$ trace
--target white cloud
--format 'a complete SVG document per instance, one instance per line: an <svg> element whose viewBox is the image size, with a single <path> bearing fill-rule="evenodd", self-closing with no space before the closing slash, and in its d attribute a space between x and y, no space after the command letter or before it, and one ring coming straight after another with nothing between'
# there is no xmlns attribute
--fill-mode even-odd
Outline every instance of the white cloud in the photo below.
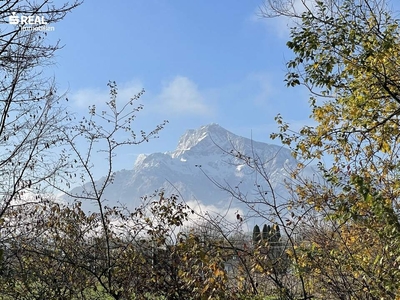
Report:
<svg viewBox="0 0 400 300"><path fill-rule="evenodd" d="M85 89L81 89L74 93L70 97L74 104L80 108L87 108L87 107L92 105L96 105L100 103L103 103L108 100L108 97L107 92L106 94L104 90L87 88Z"/></svg>
<svg viewBox="0 0 400 300"><path fill-rule="evenodd" d="M165 115L169 113L176 115L180 114L189 115L213 115L213 110L210 106L206 104L205 98L202 92L200 92L196 84L188 78L183 76L177 76L170 81L164 84L159 94L152 98L156 101L151 101L151 110L156 111ZM85 88L72 93L69 97L74 105L82 109L94 105L99 108L105 107L110 98L109 89L105 87L103 88ZM118 91L117 99L124 103L141 91L144 85L139 81L132 81L122 84L117 83Z"/></svg>
<svg viewBox="0 0 400 300"><path fill-rule="evenodd" d="M186 77L181 76L177 76L170 82L165 85L156 100L159 102L159 110L166 111L175 114L207 115L209 115L212 113L212 109L206 105L205 100L203 96L199 90L196 84Z"/></svg>
<svg viewBox="0 0 400 300"><path fill-rule="evenodd" d="M106 102L110 101L110 91L106 85L103 89L97 88L89 88L81 89L71 94L70 98L75 105L80 108L86 108L92 105L95 105L99 107L104 107ZM119 85L117 82L118 94L117 99L120 99L124 103L125 103L143 89L143 85L138 81L132 81Z"/></svg>
<svg viewBox="0 0 400 300"><path fill-rule="evenodd" d="M187 201L186 204L195 212L195 216L191 216L192 222L201 220L205 217L198 217L206 215L216 221L223 219L233 224L238 222L237 215L244 216L243 210L237 207L220 207L211 204L207 205L202 203L198 201Z"/></svg>
<svg viewBox="0 0 400 300"><path fill-rule="evenodd" d="M119 85L118 86L118 98L119 96L124 102L133 97L137 94L144 88L144 84L141 81L137 80L133 80L126 83Z"/></svg>

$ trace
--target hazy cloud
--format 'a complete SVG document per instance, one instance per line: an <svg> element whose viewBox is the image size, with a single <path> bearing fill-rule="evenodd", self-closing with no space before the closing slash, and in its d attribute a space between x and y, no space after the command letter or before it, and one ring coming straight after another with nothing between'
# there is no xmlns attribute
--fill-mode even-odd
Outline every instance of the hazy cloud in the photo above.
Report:
<svg viewBox="0 0 400 300"><path fill-rule="evenodd" d="M196 218L196 216L203 216L205 215L214 219L217 220L222 217L229 222L234 223L238 222L237 215L244 216L243 210L235 206L231 207L224 207L213 205L211 204L207 205L198 201L191 200L193 201L187 201L186 204L195 212L195 216L191 216L192 221L198 221L203 219L201 218Z"/></svg>
<svg viewBox="0 0 400 300"><path fill-rule="evenodd" d="M96 88L89 88L81 89L73 93L72 93L70 97L74 105L80 108L86 108L92 105L95 105L99 107L104 107L106 102L110 101L110 91L106 85L104 89ZM119 85L117 82L118 94L117 99L120 99L121 102L125 103L139 92L142 90L143 86L140 81L132 81Z"/></svg>
<svg viewBox="0 0 400 300"><path fill-rule="evenodd" d="M80 108L87 108L88 106L95 105L106 102L108 98L107 94L104 90L87 88L86 89L82 89L77 91L77 92L71 94L70 98L71 98L74 104Z"/></svg>
<svg viewBox="0 0 400 300"><path fill-rule="evenodd" d="M206 105L205 100L203 96L199 90L196 84L186 77L180 76L176 76L172 81L167 83L163 88L161 92L157 98L159 105L160 110L167 111L174 114L181 114L204 115L208 115L213 112L210 107Z"/></svg>

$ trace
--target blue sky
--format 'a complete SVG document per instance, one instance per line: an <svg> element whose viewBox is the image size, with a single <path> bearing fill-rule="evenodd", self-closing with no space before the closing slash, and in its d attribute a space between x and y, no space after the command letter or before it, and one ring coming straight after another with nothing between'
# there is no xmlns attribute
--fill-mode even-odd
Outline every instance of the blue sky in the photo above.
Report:
<svg viewBox="0 0 400 300"><path fill-rule="evenodd" d="M154 0L107 1L101 0L87 0L59 23L54 25L56 31L47 33L50 40L60 40L65 47L57 53L50 71L54 75L60 91L68 90L70 109L78 114L86 110L90 104L100 105L108 99L107 81L115 79L119 88L119 100L124 101L143 88L147 91L140 101L144 106L144 110L140 112L136 123L137 129L150 129L164 119L169 120L169 124L160 134L160 138L144 145L126 148L119 153L115 168L131 168L138 153L174 151L180 136L188 129L214 122L237 134L270 143L269 134L276 129L274 118L279 112L297 128L309 122L308 93L300 88L285 88L284 77L286 72L285 63L292 55L285 45L289 37L287 26L284 19L262 19L258 15L262 0L230 1L222 0L217 1L181 0L168 1Z"/></svg>

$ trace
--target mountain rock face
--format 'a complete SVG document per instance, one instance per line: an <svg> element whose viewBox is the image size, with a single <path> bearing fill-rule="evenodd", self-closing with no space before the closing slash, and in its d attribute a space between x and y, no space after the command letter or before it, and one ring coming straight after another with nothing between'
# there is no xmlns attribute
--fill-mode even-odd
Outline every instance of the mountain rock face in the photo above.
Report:
<svg viewBox="0 0 400 300"><path fill-rule="evenodd" d="M256 188L264 188L267 192L271 189L258 175L233 154L238 152L248 157L256 157L263 165L274 191L280 194L284 193L284 180L289 177L288 172L293 169L296 163L289 150L278 146L254 141L231 133L217 124L209 124L196 130L190 129L181 137L175 150L171 152L162 153L142 154L137 157L132 170L123 170L116 172L114 182L106 189L105 198L111 207L119 202L124 204L131 208L139 205L141 196L152 194L156 190L164 189L165 195L177 194L188 203L196 203L205 207L212 207L218 210L223 209L230 205L243 208L245 206L239 203L231 204L232 196L217 185L238 190L249 198L257 196Z"/></svg>

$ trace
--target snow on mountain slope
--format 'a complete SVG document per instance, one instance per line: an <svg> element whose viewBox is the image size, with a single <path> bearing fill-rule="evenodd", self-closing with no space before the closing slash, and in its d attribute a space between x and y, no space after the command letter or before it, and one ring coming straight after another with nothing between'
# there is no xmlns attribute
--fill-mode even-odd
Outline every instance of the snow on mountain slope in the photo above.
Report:
<svg viewBox="0 0 400 300"><path fill-rule="evenodd" d="M137 157L132 170L123 170L116 172L114 182L106 189L105 198L111 207L118 202L126 204L130 209L140 204L140 196L148 195L157 190L164 189L165 195L178 194L186 201L192 203L199 202L204 206L226 208L230 203L231 195L217 187L212 181L216 182L224 186L239 187L242 193L247 193L249 197L256 197L255 188L255 182L262 184L258 180L255 173L238 159L228 153L233 149L249 157L258 157L262 161L274 188L280 194L284 193L283 182L288 176L288 170L292 170L296 163L292 157L289 150L278 146L254 141L231 133L217 124L209 124L196 130L190 129L181 137L175 150L171 152L161 153L155 153L147 155L142 154ZM236 202L235 206L239 208L245 208ZM80 192L78 187L74 192Z"/></svg>

